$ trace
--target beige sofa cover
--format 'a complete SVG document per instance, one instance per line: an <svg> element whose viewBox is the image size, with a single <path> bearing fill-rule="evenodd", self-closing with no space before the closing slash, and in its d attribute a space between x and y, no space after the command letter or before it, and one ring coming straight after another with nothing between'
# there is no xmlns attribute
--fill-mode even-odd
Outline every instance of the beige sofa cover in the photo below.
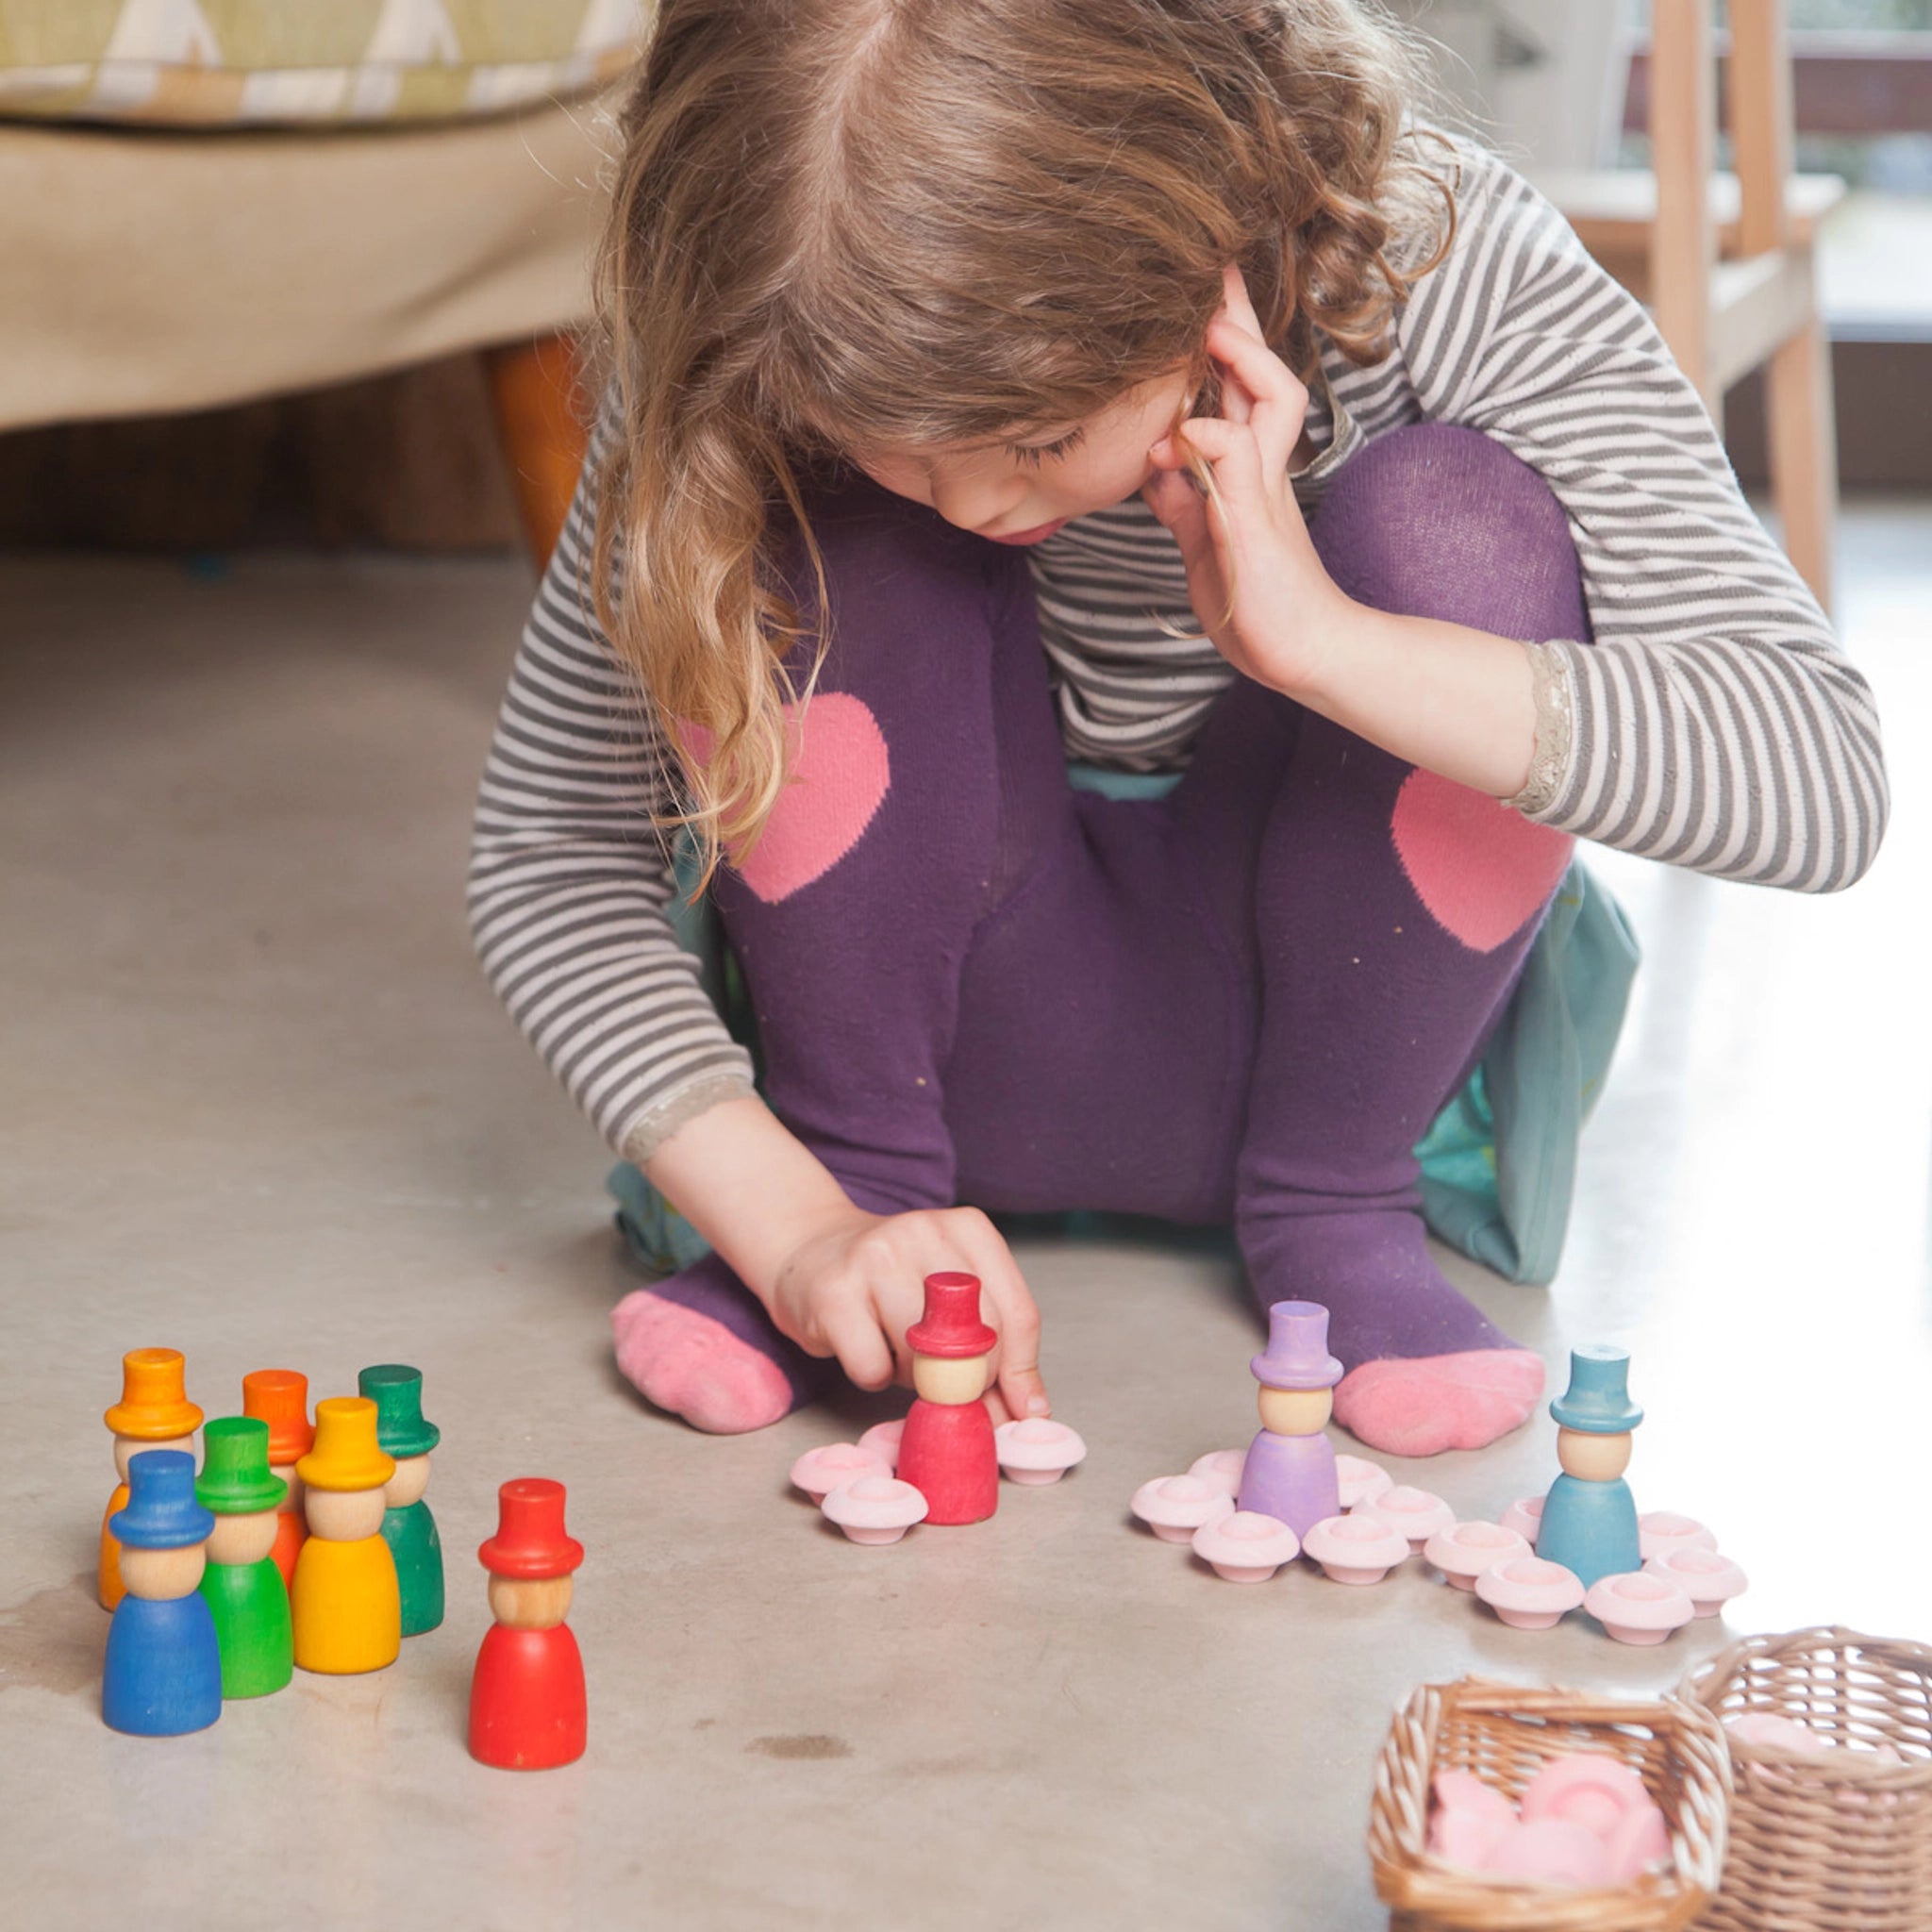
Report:
<svg viewBox="0 0 1932 1932"><path fill-rule="evenodd" d="M482 121L375 131L177 133L0 125L0 427L210 408L375 373L480 345L550 334L589 315L589 256L600 218L612 115L622 89Z"/></svg>

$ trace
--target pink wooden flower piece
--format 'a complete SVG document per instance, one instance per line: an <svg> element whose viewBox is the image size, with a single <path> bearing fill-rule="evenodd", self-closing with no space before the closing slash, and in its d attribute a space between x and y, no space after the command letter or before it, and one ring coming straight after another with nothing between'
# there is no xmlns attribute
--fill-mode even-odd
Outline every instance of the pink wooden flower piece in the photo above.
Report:
<svg viewBox="0 0 1932 1932"><path fill-rule="evenodd" d="M902 1418L875 1424L864 1431L858 1439L858 1447L872 1450L882 1457L891 1471L896 1473L906 1420Z"/></svg>
<svg viewBox="0 0 1932 1932"><path fill-rule="evenodd" d="M1532 1630L1550 1628L1584 1601L1585 1590L1577 1576L1563 1566L1530 1556L1504 1559L1477 1575L1474 1592L1496 1612L1501 1621L1514 1628Z"/></svg>
<svg viewBox="0 0 1932 1932"><path fill-rule="evenodd" d="M1499 1838L1483 1869L1488 1875L1524 1882L1578 1889L1595 1889L1607 1884L1608 1861L1605 1844L1586 1828L1560 1818L1521 1823Z"/></svg>
<svg viewBox="0 0 1932 1932"><path fill-rule="evenodd" d="M1768 1748L1808 1756L1820 1754L1831 1748L1828 1739L1802 1723L1769 1710L1748 1710L1724 1720L1724 1726L1731 1740L1754 1749Z"/></svg>
<svg viewBox="0 0 1932 1932"><path fill-rule="evenodd" d="M1427 1849L1436 1856L1471 1870L1483 1869L1499 1838L1517 1824L1517 1811L1507 1797L1469 1771L1438 1772L1432 1785L1436 1805L1428 1830Z"/></svg>
<svg viewBox="0 0 1932 1932"><path fill-rule="evenodd" d="M1531 1554L1529 1545L1520 1534L1485 1521L1456 1524L1432 1535L1424 1546L1424 1555L1455 1588L1473 1592L1478 1574L1502 1560Z"/></svg>
<svg viewBox="0 0 1932 1932"><path fill-rule="evenodd" d="M1209 1452L1197 1458L1190 1467L1188 1474L1222 1485L1231 1497L1238 1494L1247 1457L1245 1451L1229 1449Z"/></svg>
<svg viewBox="0 0 1932 1932"><path fill-rule="evenodd" d="M795 1460L790 1471L790 1481L818 1503L833 1491L869 1472L891 1474L883 1458L861 1443L838 1442L807 1451Z"/></svg>
<svg viewBox="0 0 1932 1932"><path fill-rule="evenodd" d="M1606 1840L1629 1811L1652 1803L1641 1774L1628 1764L1603 1752L1570 1752L1543 1763L1518 1800L1521 1816L1526 1821L1559 1817L1584 1826Z"/></svg>
<svg viewBox="0 0 1932 1932"><path fill-rule="evenodd" d="M908 1527L925 1518L928 1505L917 1488L874 1469L827 1494L821 1506L825 1517L838 1524L849 1540L858 1544L878 1545L897 1542Z"/></svg>
<svg viewBox="0 0 1932 1932"><path fill-rule="evenodd" d="M1640 1552L1643 1562L1679 1549L1695 1547L1714 1552L1718 1547L1718 1540L1714 1532L1690 1517L1664 1511L1651 1511L1639 1517Z"/></svg>
<svg viewBox="0 0 1932 1932"><path fill-rule="evenodd" d="M1386 1470L1372 1461L1349 1455L1337 1453L1336 1462L1341 1506L1345 1512L1364 1504L1372 1504L1393 1487L1393 1479Z"/></svg>
<svg viewBox="0 0 1932 1932"><path fill-rule="evenodd" d="M1668 1824L1661 1808L1647 1799L1642 1805L1631 1807L1605 1840L1609 1868L1607 1881L1613 1885L1633 1885L1648 1869L1671 1865L1673 1854Z"/></svg>
<svg viewBox="0 0 1932 1932"><path fill-rule="evenodd" d="M1697 1618L1713 1618L1722 1615L1726 1603L1748 1588L1748 1579L1739 1564L1711 1548L1691 1546L1676 1548L1643 1562L1643 1571L1677 1584L1690 1596Z"/></svg>
<svg viewBox="0 0 1932 1932"><path fill-rule="evenodd" d="M1540 1528L1544 1498L1539 1495L1516 1499L1506 1507L1500 1519L1500 1526L1515 1530L1534 1548Z"/></svg>
<svg viewBox="0 0 1932 1932"><path fill-rule="evenodd" d="M1583 1602L1587 1611L1600 1622L1614 1640L1635 1645L1656 1645L1692 1620L1694 1613L1689 1593L1670 1579L1642 1572L1607 1574L1591 1586Z"/></svg>
<svg viewBox="0 0 1932 1932"><path fill-rule="evenodd" d="M1235 1498L1216 1482L1192 1474L1159 1477L1141 1486L1129 1504L1134 1515L1148 1524L1158 1538L1172 1542L1191 1542L1197 1529L1235 1513Z"/></svg>
<svg viewBox="0 0 1932 1932"><path fill-rule="evenodd" d="M1304 1553L1319 1564L1332 1581L1356 1586L1369 1586L1377 1583L1410 1555L1409 1541L1401 1530L1372 1511L1360 1510L1324 1519L1310 1527L1304 1541Z"/></svg>
<svg viewBox="0 0 1932 1932"><path fill-rule="evenodd" d="M1082 1438L1069 1425L1045 1418L1030 1418L1003 1424L994 1431L996 1455L1001 1469L1009 1479L1019 1484L1042 1485L1057 1482L1067 1470L1081 1461L1088 1451Z"/></svg>
<svg viewBox="0 0 1932 1932"><path fill-rule="evenodd" d="M1454 1509L1437 1494L1401 1484L1391 1488L1370 1504L1361 1506L1358 1513L1374 1513L1406 1537L1412 1552L1419 1554L1432 1535L1454 1526Z"/></svg>
<svg viewBox="0 0 1932 1932"><path fill-rule="evenodd" d="M1202 1525L1191 1540L1194 1553L1212 1567L1224 1580L1240 1583L1265 1582L1298 1555L1300 1544L1292 1530L1278 1519L1257 1512L1238 1510Z"/></svg>

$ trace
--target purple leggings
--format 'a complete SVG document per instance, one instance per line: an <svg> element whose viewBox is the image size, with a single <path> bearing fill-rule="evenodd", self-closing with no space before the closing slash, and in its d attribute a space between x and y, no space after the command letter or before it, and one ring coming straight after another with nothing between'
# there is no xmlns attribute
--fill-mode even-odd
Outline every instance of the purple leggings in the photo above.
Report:
<svg viewBox="0 0 1932 1932"><path fill-rule="evenodd" d="M1568 859L1569 840L1400 760L1245 678L1219 698L1179 785L1160 801L1113 801L1072 790L1024 556L962 534L924 509L857 482L820 501L812 521L828 570L832 644L806 720L793 785L744 874L722 874L717 901L754 1001L773 1108L873 1212L970 1202L993 1210L1103 1209L1235 1224L1258 1301L1306 1297L1331 1307L1331 1343L1345 1363L1509 1345L1436 1271L1424 1247L1413 1145L1476 1060ZM1377 439L1338 474L1311 530L1326 569L1358 601L1525 639L1589 638L1576 559L1562 509L1533 472L1475 431L1424 425Z"/></svg>

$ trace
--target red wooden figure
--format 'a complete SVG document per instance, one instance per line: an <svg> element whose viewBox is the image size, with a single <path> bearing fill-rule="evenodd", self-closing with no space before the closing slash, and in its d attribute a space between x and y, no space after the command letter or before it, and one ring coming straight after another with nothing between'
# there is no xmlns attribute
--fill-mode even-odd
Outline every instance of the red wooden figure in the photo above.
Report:
<svg viewBox="0 0 1932 1932"><path fill-rule="evenodd" d="M529 1477L506 1482L499 1490L499 1530L478 1549L479 1560L491 1574L488 1597L495 1623L483 1640L472 1679L469 1750L480 1762L508 1769L545 1769L575 1761L587 1747L587 1697L581 1656L574 1635L565 1623L573 1593L572 1574L583 1561L583 1547L564 1530L565 1489L551 1479Z"/></svg>
<svg viewBox="0 0 1932 1932"><path fill-rule="evenodd" d="M907 1343L913 1356L914 1399L902 1438L897 1474L926 1496L928 1524L964 1524L991 1518L997 1507L998 1471L992 1424L982 1399L991 1379L990 1357L998 1335L979 1318L980 1281L970 1274L939 1273L925 1277L924 1317L907 1331Z"/></svg>

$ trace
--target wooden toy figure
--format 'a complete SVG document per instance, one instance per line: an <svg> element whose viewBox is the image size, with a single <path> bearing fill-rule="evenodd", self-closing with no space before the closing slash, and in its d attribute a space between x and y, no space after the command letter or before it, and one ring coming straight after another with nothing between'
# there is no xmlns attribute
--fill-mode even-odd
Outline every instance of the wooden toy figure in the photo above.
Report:
<svg viewBox="0 0 1932 1932"><path fill-rule="evenodd" d="M478 1558L491 1575L488 1595L494 1623L484 1638L474 1670L469 1720L469 1750L484 1764L509 1769L551 1768L572 1762L585 1752L587 1733L587 1694L581 1654L566 1621L573 1595L572 1573L583 1562L583 1547L564 1531L565 1487L549 1478L528 1477L508 1481L499 1488L499 1528L479 1548Z"/></svg>
<svg viewBox="0 0 1932 1932"><path fill-rule="evenodd" d="M214 1621L197 1590L204 1569L204 1546L215 1521L195 1500L193 1457L183 1450L139 1450L127 1459L129 1502L112 1517L112 1532L120 1546L120 1574L125 1590L108 1632L103 1677L102 1715L115 1730L140 1736L175 1736L204 1729L220 1716L222 1700L221 1670Z"/></svg>
<svg viewBox="0 0 1932 1932"><path fill-rule="evenodd" d="M440 1430L422 1416L422 1372L400 1364L364 1368L358 1378L359 1393L376 1403L378 1445L396 1461L395 1473L387 1486L382 1532L396 1565L405 1638L435 1629L444 1615L444 1571L438 1528L424 1496L429 1477L429 1457L440 1441Z"/></svg>
<svg viewBox="0 0 1932 1932"><path fill-rule="evenodd" d="M98 1592L102 1607L112 1611L124 1594L116 1542L108 1522L129 1501L128 1464L133 1454L162 1447L190 1452L193 1433L202 1422L203 1411L184 1396L184 1358L179 1351L167 1348L142 1348L124 1355L124 1387L121 1400L105 1412L104 1421L114 1437L114 1460L120 1478L104 1512L99 1548Z"/></svg>
<svg viewBox="0 0 1932 1932"><path fill-rule="evenodd" d="M347 1675L380 1669L395 1661L401 1646L401 1609L395 1565L381 1532L386 1505L385 1487L394 1471L394 1461L377 1446L375 1404L363 1397L332 1397L317 1403L315 1444L296 1467L305 1487L308 1535L298 1557L291 1596L295 1664L306 1671Z"/></svg>
<svg viewBox="0 0 1932 1932"><path fill-rule="evenodd" d="M271 1473L287 1486L278 1514L276 1538L272 1556L287 1588L291 1587L296 1559L307 1534L302 1484L294 1467L313 1445L315 1430L308 1416L308 1385L307 1376L290 1369L265 1369L243 1375L243 1415L266 1422L269 1427L269 1465Z"/></svg>
<svg viewBox="0 0 1932 1932"><path fill-rule="evenodd" d="M998 1474L994 1432L982 1398L991 1379L990 1356L998 1340L995 1331L979 1318L981 1281L968 1273L938 1273L925 1277L923 1318L907 1331L907 1344L913 1356L914 1399L901 1441L897 1477L918 1489L927 1501L927 1524L965 1524L990 1518L997 1507Z"/></svg>
<svg viewBox="0 0 1932 1932"><path fill-rule="evenodd" d="M1641 1568L1638 1518L1632 1492L1622 1478L1631 1456L1631 1434L1644 1412L1627 1395L1628 1352L1609 1346L1591 1345L1573 1350L1570 1384L1563 1396L1550 1404L1550 1413L1558 1424L1557 1452L1563 1473L1557 1477L1545 1500L1535 1545L1537 1557L1570 1569L1588 1589L1603 1576L1638 1571Z"/></svg>
<svg viewBox="0 0 1932 1932"><path fill-rule="evenodd" d="M270 1473L270 1424L256 1418L228 1417L210 1420L204 1428L204 1464L195 1487L196 1500L215 1517L199 1591L212 1612L220 1651L222 1693L225 1699L249 1698L284 1689L292 1676L292 1630L288 1591L272 1557L286 1484Z"/></svg>
<svg viewBox="0 0 1932 1932"><path fill-rule="evenodd" d="M1336 1458L1324 1428L1332 1413L1332 1389L1344 1374L1341 1363L1327 1351L1328 1309L1307 1301L1281 1301L1271 1306L1267 1351L1252 1358L1251 1370L1260 1387L1257 1398L1261 1427L1253 1439L1244 1462L1238 1496L1239 1509L1276 1518L1302 1539L1315 1524L1341 1512Z"/></svg>

